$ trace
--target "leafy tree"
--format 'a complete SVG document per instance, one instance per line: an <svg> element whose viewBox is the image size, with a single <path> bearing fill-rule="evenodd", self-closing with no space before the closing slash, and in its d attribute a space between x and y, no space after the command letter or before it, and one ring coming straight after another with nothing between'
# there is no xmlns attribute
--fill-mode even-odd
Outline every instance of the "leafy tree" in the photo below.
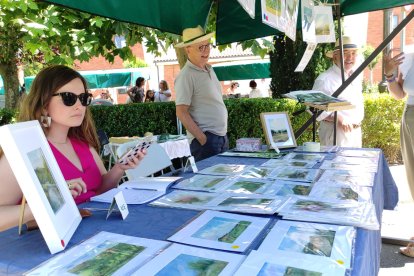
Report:
<svg viewBox="0 0 414 276"><path fill-rule="evenodd" d="M114 61L115 56L134 62L135 58L129 48L137 43L145 44L147 51L153 53L158 56L180 40L180 36L132 24L117 21L33 0L0 0L0 74L4 81L7 108L13 108L17 106L19 94L18 67L22 65L27 73L34 74L45 65L54 64L61 64L74 65L74 60L87 61L91 58L100 55L110 62ZM254 53L263 57L273 47L272 43L266 40L261 41L251 40L242 43L243 49L250 48ZM215 30L215 25L217 10L217 1L214 0L206 28L208 32ZM126 40L126 45L120 49L115 46L113 39L114 35L123 35ZM187 58L183 49L176 49L177 58L181 67L185 64ZM221 45L218 49L223 50L230 45Z"/></svg>
<svg viewBox="0 0 414 276"><path fill-rule="evenodd" d="M272 98L281 98L283 94L290 92L290 91L311 89L315 80L319 74L326 70L333 62L325 56L326 51L332 49L332 45L328 44L318 44L312 57L307 66L303 72L293 72L299 63L307 46L306 42L302 42L302 35L299 30L297 33L296 41L293 41L283 34L274 37L274 51L270 51L270 70L272 79L270 87L272 91Z"/></svg>
<svg viewBox="0 0 414 276"><path fill-rule="evenodd" d="M113 62L115 56L120 56L123 60L134 59L133 55L129 46L143 42L144 36L146 40L146 45L150 51L158 52L158 41L163 39L164 35L158 31L152 31L147 28L120 22L32 0L0 0L0 74L4 81L6 100L6 107L11 108L17 107L19 86L18 75L18 66L23 65L28 67L28 71L32 72L47 64L64 64L73 65L74 60L87 61L92 57L101 55L106 58L109 62ZM126 36L126 47L116 48L112 38L117 34ZM168 48L168 40L163 44Z"/></svg>

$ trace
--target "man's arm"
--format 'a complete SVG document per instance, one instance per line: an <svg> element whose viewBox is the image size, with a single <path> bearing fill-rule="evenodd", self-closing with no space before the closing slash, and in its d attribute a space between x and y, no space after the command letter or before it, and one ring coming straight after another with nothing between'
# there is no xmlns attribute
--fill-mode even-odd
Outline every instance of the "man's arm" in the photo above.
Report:
<svg viewBox="0 0 414 276"><path fill-rule="evenodd" d="M206 143L207 139L206 135L203 132L194 121L189 112L189 106L187 105L177 105L176 108L176 114L186 129L198 140L201 145L203 145Z"/></svg>

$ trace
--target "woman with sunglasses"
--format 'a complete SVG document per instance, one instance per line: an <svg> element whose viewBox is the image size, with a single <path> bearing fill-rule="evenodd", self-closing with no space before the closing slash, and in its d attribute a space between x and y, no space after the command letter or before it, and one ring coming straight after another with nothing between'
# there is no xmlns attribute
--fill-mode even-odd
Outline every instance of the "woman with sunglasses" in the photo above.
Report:
<svg viewBox="0 0 414 276"><path fill-rule="evenodd" d="M135 168L146 153L140 152L125 164L117 163L108 173L99 155L99 143L91 112L87 107L92 99L92 95L86 89L86 81L78 72L66 66L57 65L43 69L34 80L29 94L25 97L20 110L18 121L40 120L46 137L74 199L77 204L87 201L93 196L104 192L117 186L125 170ZM0 151L0 218L0 231L17 225L19 216L19 205L23 195L8 162L4 155ZM31 211L25 213L25 221L32 219Z"/></svg>

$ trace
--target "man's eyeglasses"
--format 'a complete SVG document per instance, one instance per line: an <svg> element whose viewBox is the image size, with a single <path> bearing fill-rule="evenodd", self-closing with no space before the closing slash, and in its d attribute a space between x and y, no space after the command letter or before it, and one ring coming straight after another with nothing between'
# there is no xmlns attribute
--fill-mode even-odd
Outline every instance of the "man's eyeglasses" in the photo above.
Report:
<svg viewBox="0 0 414 276"><path fill-rule="evenodd" d="M85 92L78 95L72 92L59 92L61 93L56 93L51 96L61 96L62 99L65 106L73 106L76 102L78 98L83 106L87 106L91 103L93 96L91 93Z"/></svg>
<svg viewBox="0 0 414 276"><path fill-rule="evenodd" d="M209 44L202 45L198 47L199 51L202 52L207 51L205 50L210 50L212 46L212 45L211 43L207 43Z"/></svg>

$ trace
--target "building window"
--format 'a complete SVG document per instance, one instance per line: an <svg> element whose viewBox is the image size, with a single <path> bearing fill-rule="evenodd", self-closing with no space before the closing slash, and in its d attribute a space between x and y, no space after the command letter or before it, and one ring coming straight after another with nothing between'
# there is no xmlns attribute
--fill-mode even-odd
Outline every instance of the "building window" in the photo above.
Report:
<svg viewBox="0 0 414 276"><path fill-rule="evenodd" d="M393 15L392 18L392 30L394 30L397 26L399 22L398 17L398 15Z"/></svg>

